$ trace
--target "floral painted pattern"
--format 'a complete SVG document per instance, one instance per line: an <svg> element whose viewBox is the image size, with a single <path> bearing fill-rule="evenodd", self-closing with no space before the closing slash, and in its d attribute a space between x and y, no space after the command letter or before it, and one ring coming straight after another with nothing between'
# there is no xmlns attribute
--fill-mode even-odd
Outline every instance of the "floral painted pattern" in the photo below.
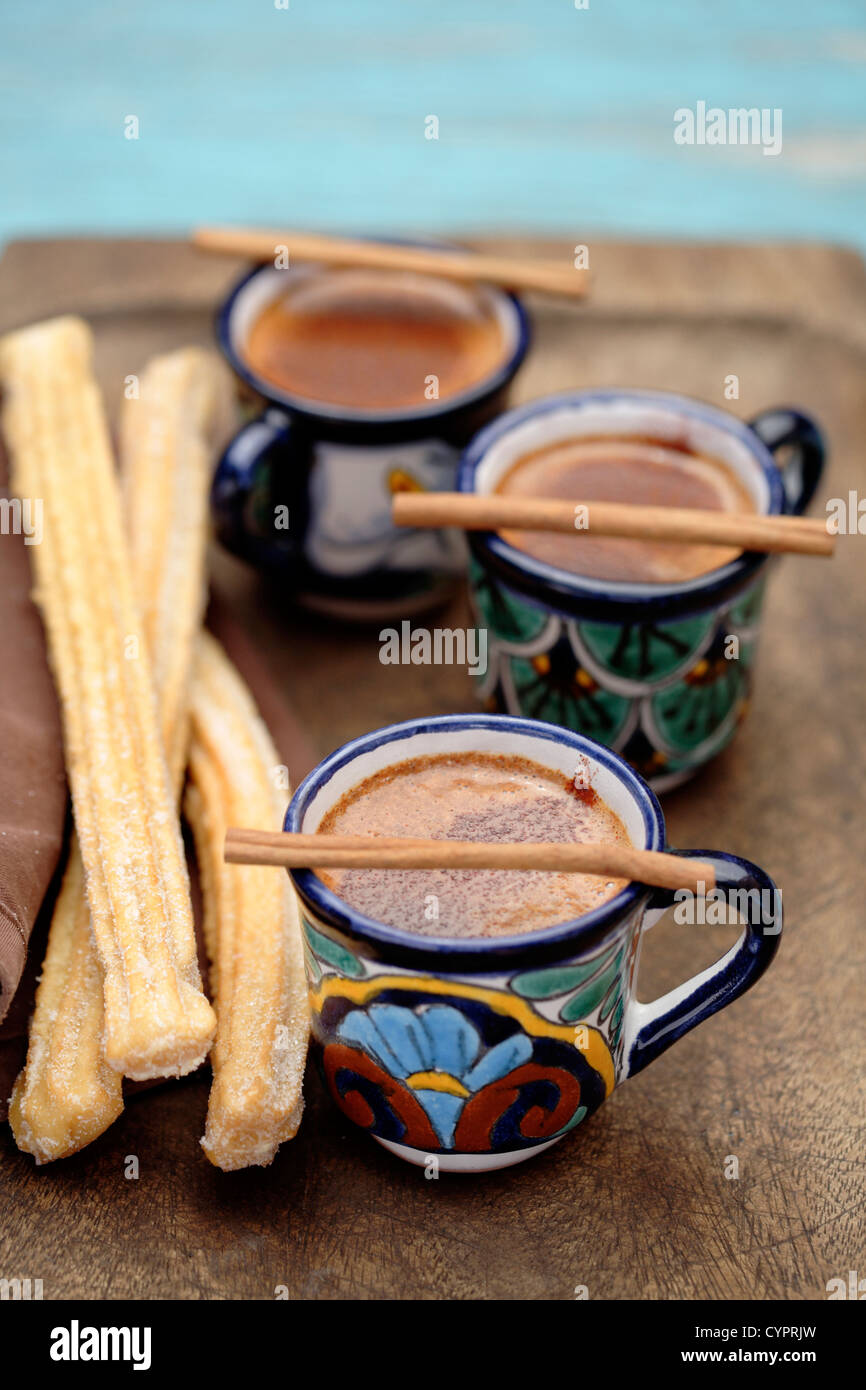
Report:
<svg viewBox="0 0 866 1390"><path fill-rule="evenodd" d="M412 1010L398 1005L374 1004L367 1011L353 1010L340 1025L336 1035L349 1045L358 1047L410 1087L429 1120L442 1149L453 1147L456 1127L468 1102L490 1085L500 1081L532 1058L532 1043L523 1033L515 1033L486 1050L479 1032L453 1005L435 1004Z"/></svg>
<svg viewBox="0 0 866 1390"><path fill-rule="evenodd" d="M610 1031L608 1040L615 1057L620 1042L625 1003L625 990L628 978L627 964L628 942L618 939L588 959L523 973L512 979L512 988L523 997L552 1002L559 1018L566 1023L576 1023L589 1018L597 1011L598 1024L606 1023Z"/></svg>
<svg viewBox="0 0 866 1390"><path fill-rule="evenodd" d="M563 1136L589 1116L612 1090L616 1074L613 1053L619 1046L627 971L626 948L622 939L585 962L571 962L554 970L472 980L382 971L304 917L314 1028L327 1087L345 1115L377 1137L431 1153L493 1153L519 1150Z"/></svg>
<svg viewBox="0 0 866 1390"><path fill-rule="evenodd" d="M528 717L543 719L589 735L610 746L616 746L621 740L626 729L633 727L632 700L603 688L587 671L576 664L566 644L557 642L551 650L529 658L512 656L500 666L500 678L505 692L507 708L517 707Z"/></svg>
<svg viewBox="0 0 866 1390"><path fill-rule="evenodd" d="M482 622L514 650L528 651L540 643L543 649L553 640L560 627L559 620L547 613L543 608L530 604L493 579L473 557L469 558L469 573L475 602Z"/></svg>
<svg viewBox="0 0 866 1390"><path fill-rule="evenodd" d="M640 773L659 786L674 784L726 746L747 711L765 581L763 576L724 608L665 622L607 622L570 619L531 604L474 562L471 574L477 618L488 630L488 668L479 692L487 708L552 722L596 738L626 758Z"/></svg>

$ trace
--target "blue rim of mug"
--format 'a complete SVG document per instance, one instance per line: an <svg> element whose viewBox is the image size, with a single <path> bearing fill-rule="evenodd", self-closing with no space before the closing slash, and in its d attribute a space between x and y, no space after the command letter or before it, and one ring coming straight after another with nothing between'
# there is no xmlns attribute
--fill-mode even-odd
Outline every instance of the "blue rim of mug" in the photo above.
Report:
<svg viewBox="0 0 866 1390"><path fill-rule="evenodd" d="M509 304L515 320L515 345L492 373L466 390L418 410L413 407L396 410L362 410L333 405L286 392L253 371L232 343L231 322L237 300L250 282L260 275L274 270L270 264L253 266L233 287L217 311L215 325L219 346L235 373L249 386L268 401L307 419L347 425L386 425L417 426L454 415L492 396L510 382L522 364L530 345L531 331L528 314L521 300L511 292L494 286L486 287L498 300ZM423 246L427 249L444 251L453 248L441 243L390 237L380 239L403 245Z"/></svg>
<svg viewBox="0 0 866 1390"><path fill-rule="evenodd" d="M727 564L681 584L633 585L626 582L603 582L555 567L513 546L495 532L473 532L469 538L475 557L520 591L527 592L551 608L562 602L565 612L586 602L601 610L607 608L647 609L656 606L701 610L712 606L723 594L739 591L770 557L763 553L745 552ZM769 449L747 423L717 407L675 393L655 390L609 388L551 395L504 412L475 435L461 455L456 486L459 492L474 493L476 474L491 447L518 426L534 418L570 407L578 410L593 404L623 401L649 402L714 426L739 439L762 470L768 489L767 515L781 514L785 509L785 496L780 471Z"/></svg>
<svg viewBox="0 0 866 1390"><path fill-rule="evenodd" d="M578 918L522 934L490 938L427 937L381 923L356 911L323 883L311 869L288 870L301 899L310 903L317 917L349 938L380 949L385 959L438 966L450 963L453 969L491 969L501 966L505 960L555 953L560 946L576 944L603 936L652 890L633 881L607 902ZM346 742L311 771L297 788L286 811L283 829L299 832L307 806L334 775L361 754L421 734L438 734L470 730L495 730L563 744L603 766L617 778L641 809L647 849L664 850L665 828L660 803L644 779L610 749L586 736L543 721L506 715L462 714L418 718L391 725Z"/></svg>

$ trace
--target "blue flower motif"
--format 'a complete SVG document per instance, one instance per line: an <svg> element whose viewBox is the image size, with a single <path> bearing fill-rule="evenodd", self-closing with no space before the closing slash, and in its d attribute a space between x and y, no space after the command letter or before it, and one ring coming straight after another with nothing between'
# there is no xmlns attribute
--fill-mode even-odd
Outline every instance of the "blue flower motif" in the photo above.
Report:
<svg viewBox="0 0 866 1390"><path fill-rule="evenodd" d="M528 1061L533 1053L531 1039L519 1031L486 1051L477 1029L453 1006L441 1004L423 1006L417 1010L390 1004L373 1004L366 1010L354 1010L343 1019L336 1033L342 1041L362 1049L389 1074L400 1079L411 1089L426 1112L443 1148L451 1148L460 1114L469 1097Z"/></svg>

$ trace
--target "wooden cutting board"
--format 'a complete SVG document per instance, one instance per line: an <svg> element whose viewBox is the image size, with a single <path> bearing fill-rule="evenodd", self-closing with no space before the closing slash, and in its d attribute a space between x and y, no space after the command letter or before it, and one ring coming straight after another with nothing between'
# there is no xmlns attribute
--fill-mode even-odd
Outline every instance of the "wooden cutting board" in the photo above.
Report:
<svg viewBox="0 0 866 1390"><path fill-rule="evenodd" d="M138 1097L104 1138L75 1158L39 1171L1 1134L0 1274L42 1278L45 1298L271 1298L284 1285L292 1298L571 1299L578 1284L594 1299L824 1298L827 1280L866 1268L863 1244L866 1065L862 1001L866 949L863 833L866 538L844 537L832 564L785 557L771 581L753 708L733 746L694 783L666 797L664 806L673 845L731 850L761 863L782 885L787 927L777 961L754 991L686 1038L616 1094L585 1127L526 1166L478 1178L445 1175L436 1182L391 1157L341 1118L310 1071L305 1123L269 1169L226 1175L210 1167L199 1147L209 1082L205 1074ZM866 275L857 255L828 247L605 243L591 246L594 288L583 306L532 302L537 338L515 394L525 400L557 389L612 385L672 388L723 405L725 377L738 375L743 417L773 404L795 404L813 413L827 431L832 456L822 496L866 495ZM114 409L123 379L156 350L210 340L213 308L239 268L171 241L84 240L14 243L0 261L0 331L64 310L86 315L96 331L99 370ZM381 667L376 631L341 628L299 615L237 562L215 553L214 586L244 623L322 755L348 738L391 720L474 707L469 678L451 668ZM649 934L641 970L640 997L652 999L721 954L734 932L662 923ZM512 239L497 246L550 252L557 248ZM466 622L463 598L441 622ZM131 1154L139 1159L138 1179L125 1176Z"/></svg>

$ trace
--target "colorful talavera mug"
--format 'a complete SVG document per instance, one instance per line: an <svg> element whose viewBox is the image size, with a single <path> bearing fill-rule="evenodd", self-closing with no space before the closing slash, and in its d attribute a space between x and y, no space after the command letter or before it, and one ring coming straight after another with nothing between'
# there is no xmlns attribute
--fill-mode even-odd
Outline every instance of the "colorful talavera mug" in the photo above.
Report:
<svg viewBox="0 0 866 1390"><path fill-rule="evenodd" d="M472 595L479 625L487 629L489 661L478 692L488 708L554 721L597 739L623 755L658 791L677 785L726 746L747 708L769 557L745 552L732 562L688 582L666 585L602 581L562 571L512 546L494 532L470 535ZM630 434L677 442L726 463L746 486L758 511L770 514L802 512L813 495L823 468L824 448L815 424L790 408L766 411L748 424L715 407L665 392L605 390L552 396L508 412L479 433L462 457L458 481L460 491L489 493L519 457L559 440L587 434ZM782 448L789 456L782 470L773 458Z"/></svg>
<svg viewBox="0 0 866 1390"><path fill-rule="evenodd" d="M508 388L528 349L530 333L525 309L513 295L490 287L474 289L498 321L502 335L502 357L493 371L467 390L423 405L390 410L352 409L289 394L255 373L247 359L244 346L256 317L295 279L317 275L323 268L313 265L281 270L269 265L257 268L234 287L217 314L217 336L222 351L262 412L247 422L225 451L216 471L211 500L217 536L228 549L279 579L281 590L306 607L344 619L375 620L416 612L441 601L457 584L467 565L463 538L455 532L409 532L395 528L390 517L393 494L397 489L453 490L460 451L480 427L504 407ZM443 281L442 294L465 292ZM274 524L279 516L290 518L287 526Z"/></svg>
<svg viewBox="0 0 866 1390"><path fill-rule="evenodd" d="M650 1004L636 1001L636 979L642 931L673 901L669 893L632 883L612 899L579 919L511 937L446 939L421 936L367 919L343 902L310 870L291 873L300 901L312 1011L312 1032L330 1094L343 1112L396 1155L423 1166L435 1159L442 1169L473 1172L504 1168L540 1153L591 1115L619 1083L640 1070L689 1030L749 989L770 963L778 944L782 913L772 881L752 863L723 853L686 851L713 864L720 889L737 892L735 904L748 921L738 942L714 965ZM285 830L315 832L328 810L348 791L379 770L414 758L446 753L481 752L523 756L572 777L576 767L623 822L634 844L651 849L665 848L665 828L659 804L648 786L623 760L592 740L549 724L504 716L466 714L408 721L359 738L327 757L298 788L286 813Z"/></svg>

